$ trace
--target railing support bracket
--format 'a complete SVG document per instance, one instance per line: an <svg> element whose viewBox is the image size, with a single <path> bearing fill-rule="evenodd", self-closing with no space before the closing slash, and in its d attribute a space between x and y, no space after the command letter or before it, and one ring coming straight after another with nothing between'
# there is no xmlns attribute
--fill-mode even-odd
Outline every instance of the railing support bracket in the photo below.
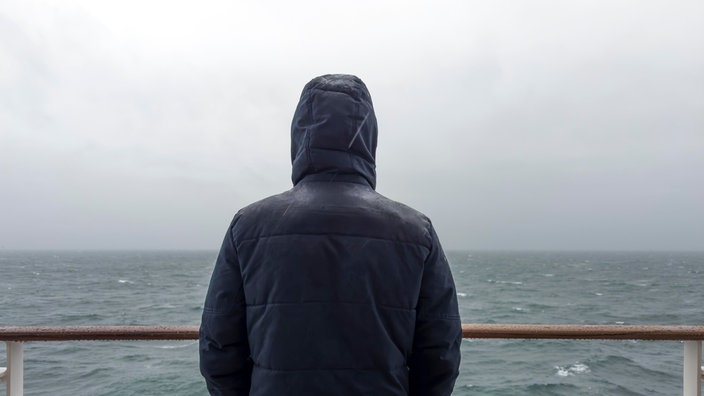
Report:
<svg viewBox="0 0 704 396"><path fill-rule="evenodd" d="M702 341L684 341L684 354L683 377L683 396L701 396L701 391L702 373L701 369L702 355Z"/></svg>
<svg viewBox="0 0 704 396"><path fill-rule="evenodd" d="M21 342L13 341L6 341L6 352L7 356L6 363L7 367L1 372L0 379L4 380L6 384L6 396L23 396L23 351Z"/></svg>

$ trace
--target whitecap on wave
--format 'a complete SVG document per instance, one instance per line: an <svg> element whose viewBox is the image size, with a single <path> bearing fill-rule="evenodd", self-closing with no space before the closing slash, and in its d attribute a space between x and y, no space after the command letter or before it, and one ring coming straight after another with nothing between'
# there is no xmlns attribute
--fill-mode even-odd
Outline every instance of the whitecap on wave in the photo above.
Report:
<svg viewBox="0 0 704 396"><path fill-rule="evenodd" d="M556 371L557 370L556 374L561 377L573 376L578 374L582 374L590 372L589 367L585 364L584 364L578 362L568 367L555 366Z"/></svg>
<svg viewBox="0 0 704 396"><path fill-rule="evenodd" d="M161 349L177 349L186 348L198 343L198 341L195 341L187 343L182 343L175 345L167 345L155 346L156 348Z"/></svg>
<svg viewBox="0 0 704 396"><path fill-rule="evenodd" d="M524 283L521 281L508 281L498 280L488 279L487 282L491 283L502 284L521 285Z"/></svg>

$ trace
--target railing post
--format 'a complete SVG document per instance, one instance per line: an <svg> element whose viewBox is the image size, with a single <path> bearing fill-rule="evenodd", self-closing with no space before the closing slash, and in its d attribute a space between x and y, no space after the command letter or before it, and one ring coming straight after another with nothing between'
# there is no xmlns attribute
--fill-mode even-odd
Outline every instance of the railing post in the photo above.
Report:
<svg viewBox="0 0 704 396"><path fill-rule="evenodd" d="M4 378L6 385L6 396L23 396L23 351L21 342L10 341L6 342L7 366Z"/></svg>
<svg viewBox="0 0 704 396"><path fill-rule="evenodd" d="M683 396L701 396L702 368L701 370L702 354L702 341L685 341L684 344L683 392Z"/></svg>

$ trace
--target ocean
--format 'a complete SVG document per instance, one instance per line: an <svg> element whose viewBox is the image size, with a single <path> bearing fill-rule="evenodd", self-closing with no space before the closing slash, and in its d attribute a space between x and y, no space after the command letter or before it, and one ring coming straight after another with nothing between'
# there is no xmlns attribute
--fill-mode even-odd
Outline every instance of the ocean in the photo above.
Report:
<svg viewBox="0 0 704 396"><path fill-rule="evenodd" d="M447 251L455 279L463 323L627 324L704 325L704 253L626 252L507 252ZM31 325L197 325L216 252L75 251L25 252L0 250L0 326ZM463 340L462 365L453 395L681 395L683 343L674 341ZM25 344L25 395L207 395L198 370L197 341L83 341L79 342L33 342ZM0 366L5 356L5 344L0 342ZM0 395L5 395L4 386L0 386Z"/></svg>

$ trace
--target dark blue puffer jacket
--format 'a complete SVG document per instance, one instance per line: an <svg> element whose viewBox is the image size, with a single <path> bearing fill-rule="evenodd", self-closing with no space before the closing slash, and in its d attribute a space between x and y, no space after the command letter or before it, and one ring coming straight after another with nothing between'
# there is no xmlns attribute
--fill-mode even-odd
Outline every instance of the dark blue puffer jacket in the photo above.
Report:
<svg viewBox="0 0 704 396"><path fill-rule="evenodd" d="M205 303L200 334L200 366L211 395L450 395L458 373L461 333L455 287L445 256L429 219L413 209L375 193L375 154L377 130L371 99L363 82L354 76L330 75L315 78L304 89L292 123L293 189L247 206L235 215L218 256Z"/></svg>

